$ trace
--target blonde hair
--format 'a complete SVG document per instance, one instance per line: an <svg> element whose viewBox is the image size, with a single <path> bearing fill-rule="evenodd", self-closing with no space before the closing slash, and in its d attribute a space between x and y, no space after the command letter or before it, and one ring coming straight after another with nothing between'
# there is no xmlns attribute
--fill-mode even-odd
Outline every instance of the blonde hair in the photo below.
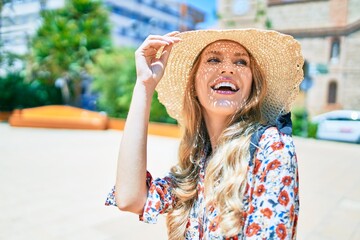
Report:
<svg viewBox="0 0 360 240"><path fill-rule="evenodd" d="M208 161L209 163L206 169L205 180L205 193L207 205L215 203L219 211L220 225L223 234L227 237L235 236L241 231L243 208L243 200L246 184L246 175L249 157L249 151L250 137L262 121L261 110L261 104L264 98L266 91L266 83L259 67L254 59L250 54L250 66L253 76L253 82L250 95L245 104L232 118L228 120L228 126L223 132L218 141L217 149L212 149L212 155ZM199 177L199 165L205 149L210 147L210 142L202 113L201 106L196 97L195 90L195 76L199 65L200 53L194 63L190 73L184 96L184 103L183 114L184 118L183 127L183 136L179 148L179 163L171 169L173 189L172 193L175 198L176 202L172 211L168 213L167 220L168 234L169 240L180 239L184 239L188 219L191 208L197 196L197 185Z"/></svg>

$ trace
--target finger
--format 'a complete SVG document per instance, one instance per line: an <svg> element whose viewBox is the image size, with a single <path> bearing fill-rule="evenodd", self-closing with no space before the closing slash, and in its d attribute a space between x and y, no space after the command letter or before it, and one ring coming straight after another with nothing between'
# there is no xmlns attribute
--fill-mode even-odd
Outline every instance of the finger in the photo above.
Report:
<svg viewBox="0 0 360 240"><path fill-rule="evenodd" d="M165 35L164 36L156 35L150 35L145 41L145 42L151 40L160 40L165 41L169 43L172 43L177 42L181 40L181 38L173 36L169 36Z"/></svg>
<svg viewBox="0 0 360 240"><path fill-rule="evenodd" d="M175 36L181 32L178 31L175 31L165 34L165 36L170 36L171 37Z"/></svg>
<svg viewBox="0 0 360 240"><path fill-rule="evenodd" d="M145 55L146 56L150 54L150 55L155 53L162 47L170 44L169 42L161 40L147 40L138 48L137 53L141 55Z"/></svg>
<svg viewBox="0 0 360 240"><path fill-rule="evenodd" d="M180 39L174 39L173 42L169 43L170 42L160 39L162 40L149 40L145 46L143 46L141 51L144 56L147 57L152 57L157 54L161 54L157 57L159 58L163 51L164 47L172 45L175 43L180 41Z"/></svg>
<svg viewBox="0 0 360 240"><path fill-rule="evenodd" d="M164 63L164 67L166 67L169 55L170 55L173 45L172 43L171 45L165 46L163 50L159 59L160 61Z"/></svg>

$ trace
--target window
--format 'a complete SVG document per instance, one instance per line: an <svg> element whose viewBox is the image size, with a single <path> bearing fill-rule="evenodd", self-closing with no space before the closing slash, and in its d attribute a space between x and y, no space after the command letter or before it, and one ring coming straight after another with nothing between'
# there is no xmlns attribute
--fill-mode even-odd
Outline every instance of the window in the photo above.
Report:
<svg viewBox="0 0 360 240"><path fill-rule="evenodd" d="M337 82L333 81L332 80L329 84L328 89L328 104L334 104L336 103L337 91Z"/></svg>
<svg viewBox="0 0 360 240"><path fill-rule="evenodd" d="M308 2L312 0L269 0L268 1L268 5L271 6L278 5L282 5L296 3L306 2L308 1Z"/></svg>
<svg viewBox="0 0 360 240"><path fill-rule="evenodd" d="M339 62L340 52L340 40L337 36L336 38L333 38L331 42L331 46L330 59L331 63L337 63Z"/></svg>

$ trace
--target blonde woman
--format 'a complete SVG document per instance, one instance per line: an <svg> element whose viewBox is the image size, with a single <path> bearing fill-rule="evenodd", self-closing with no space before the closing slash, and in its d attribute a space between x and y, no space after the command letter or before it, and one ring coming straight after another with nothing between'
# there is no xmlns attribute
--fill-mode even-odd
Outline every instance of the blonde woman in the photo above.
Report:
<svg viewBox="0 0 360 240"><path fill-rule="evenodd" d="M302 77L302 68L303 60L298 42L291 37L277 32L253 29L242 30L202 30L179 33L175 32L162 36L149 36L136 51L137 80L120 147L115 188L106 201L106 205L117 205L119 209L139 214L142 221L155 224L159 214L167 213L168 239L295 239L299 205L297 160L291 135L290 106L296 96ZM146 146L150 104L155 88L158 92L159 100L164 104L169 114L177 120L183 130L183 135L179 149L179 161L165 178L153 179L146 169Z"/></svg>

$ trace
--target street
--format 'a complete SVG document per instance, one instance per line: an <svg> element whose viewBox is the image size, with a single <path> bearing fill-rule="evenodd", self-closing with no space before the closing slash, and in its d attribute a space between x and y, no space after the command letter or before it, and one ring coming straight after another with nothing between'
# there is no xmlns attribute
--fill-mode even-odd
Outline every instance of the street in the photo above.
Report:
<svg viewBox="0 0 360 240"><path fill-rule="evenodd" d="M159 223L155 225L143 224L135 214L120 212L117 208L104 206L107 193L111 190L115 180L117 152L122 132L115 130L100 131L23 128L14 128L5 123L0 123L0 240L26 240L30 239L43 240L83 239L92 240L123 240L142 239L153 240L166 239L165 218L161 217ZM360 234L360 145L321 141L294 137L298 156L300 180L300 214L298 230L298 239L315 240L360 240ZM163 176L176 161L179 139L154 136L150 136L148 142L148 170L155 176Z"/></svg>

